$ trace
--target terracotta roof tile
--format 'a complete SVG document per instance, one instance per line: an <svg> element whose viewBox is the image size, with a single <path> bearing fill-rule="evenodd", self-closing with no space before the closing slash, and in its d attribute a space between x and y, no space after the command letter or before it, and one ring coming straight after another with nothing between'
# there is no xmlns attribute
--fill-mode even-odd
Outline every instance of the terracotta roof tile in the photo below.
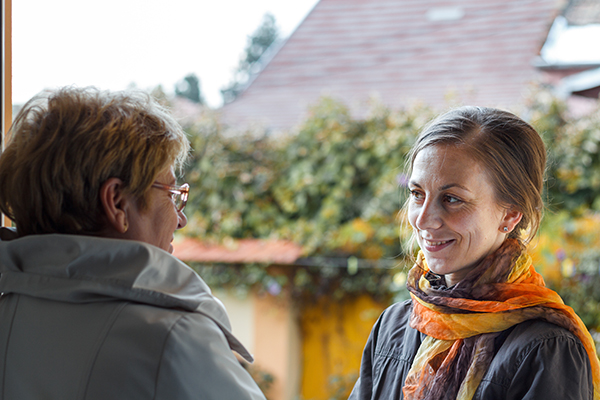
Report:
<svg viewBox="0 0 600 400"><path fill-rule="evenodd" d="M276 240L244 239L234 242L231 246L217 245L211 245L203 242L197 239L189 238L178 238L173 244L174 249L173 255L183 261L194 262L203 262L210 263L214 262L225 263L255 263L278 264L292 264L302 255L302 249L300 246L288 241Z"/></svg>

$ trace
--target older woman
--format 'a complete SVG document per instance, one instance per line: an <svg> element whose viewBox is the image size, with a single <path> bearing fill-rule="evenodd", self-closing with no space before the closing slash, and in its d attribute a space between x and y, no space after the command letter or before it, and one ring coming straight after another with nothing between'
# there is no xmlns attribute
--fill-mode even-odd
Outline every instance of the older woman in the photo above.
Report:
<svg viewBox="0 0 600 400"><path fill-rule="evenodd" d="M174 231L185 226L187 221L183 213L189 186L176 184L175 172L188 155L189 143L180 127L164 110L146 95L131 92L111 93L90 89L67 88L38 96L25 105L12 126L10 143L0 157L0 210L16 223L16 231L3 228L0 244L0 389L2 399L265 399L231 350L250 361L251 357L232 333L223 305L211 295L209 288L192 270L170 255Z"/></svg>
<svg viewBox="0 0 600 400"><path fill-rule="evenodd" d="M413 299L391 306L382 314L372 331L363 354L360 375L350 399L599 399L600 369L593 341L582 322L557 294L545 287L543 280L536 272L525 247L537 232L543 207L542 194L546 156L543 142L533 128L513 114L490 108L465 107L451 111L430 123L419 136L408 158L410 195L405 211L420 249L415 265L410 271L407 284Z"/></svg>

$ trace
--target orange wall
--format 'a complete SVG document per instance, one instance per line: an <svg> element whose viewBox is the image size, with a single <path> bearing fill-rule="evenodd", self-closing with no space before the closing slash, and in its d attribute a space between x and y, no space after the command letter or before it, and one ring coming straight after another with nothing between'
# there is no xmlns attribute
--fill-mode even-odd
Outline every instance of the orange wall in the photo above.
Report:
<svg viewBox="0 0 600 400"><path fill-rule="evenodd" d="M292 400L297 398L299 376L300 342L298 325L294 307L286 296L276 297L268 295L255 295L254 300L255 329L254 338L254 353L256 366L274 375L275 380L267 395L270 400Z"/></svg>

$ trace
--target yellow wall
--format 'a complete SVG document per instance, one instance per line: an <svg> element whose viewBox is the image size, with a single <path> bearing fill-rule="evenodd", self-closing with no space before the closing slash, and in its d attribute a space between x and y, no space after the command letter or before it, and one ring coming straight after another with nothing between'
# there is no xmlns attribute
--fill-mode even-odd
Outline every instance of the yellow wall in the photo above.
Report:
<svg viewBox="0 0 600 400"><path fill-rule="evenodd" d="M341 303L336 303L329 299L323 300L312 306L307 307L301 316L302 346L303 362L302 369L301 398L307 400L328 400L337 392L344 392L340 397L346 399L358 374L363 349L371 329L376 320L386 305L374 301L368 296L364 295L354 300ZM339 379L332 381L335 376ZM348 389L346 393L342 388Z"/></svg>

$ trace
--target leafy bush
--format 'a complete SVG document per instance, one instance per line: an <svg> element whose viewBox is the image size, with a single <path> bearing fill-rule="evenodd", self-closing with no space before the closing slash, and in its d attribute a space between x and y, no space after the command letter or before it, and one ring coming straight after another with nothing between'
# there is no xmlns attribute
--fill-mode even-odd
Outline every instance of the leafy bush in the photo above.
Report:
<svg viewBox="0 0 600 400"><path fill-rule="evenodd" d="M326 97L311 110L311 115L295 135L281 137L257 136L253 134L227 136L216 119L207 117L190 131L196 156L186 173L186 178L191 184L187 234L207 240L221 241L227 238L272 238L287 239L304 246L306 254L350 255L370 259L391 258L401 255L396 216L404 197L402 186L406 179L402 168L405 156L416 136L418 129L432 116L428 110L393 112L377 107L365 121L353 120L344 106Z"/></svg>
<svg viewBox="0 0 600 400"><path fill-rule="evenodd" d="M527 113L530 117L532 125L540 132L547 147L549 157L547 190L549 207L553 210L566 210L576 217L588 210L600 211L600 107L590 114L576 118L571 116L565 103L553 96L547 90L539 89L532 95Z"/></svg>

